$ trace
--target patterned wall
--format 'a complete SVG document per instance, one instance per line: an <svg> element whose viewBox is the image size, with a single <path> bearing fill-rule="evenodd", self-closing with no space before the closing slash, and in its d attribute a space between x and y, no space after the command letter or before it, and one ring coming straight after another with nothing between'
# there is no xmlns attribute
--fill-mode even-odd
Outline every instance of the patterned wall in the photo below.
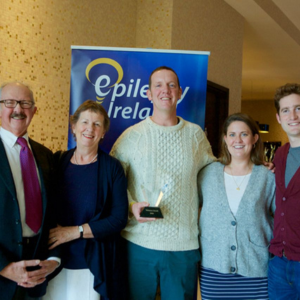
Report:
<svg viewBox="0 0 300 300"><path fill-rule="evenodd" d="M107 46L122 47L134 47L136 36L136 0L113 0L97 1L87 0L83 1L75 0L1 0L0 38L0 83L17 80L26 83L33 89L38 109L29 130L30 136L53 150L66 149L67 145L67 133L69 104L71 53L70 46L75 45Z"/></svg>
<svg viewBox="0 0 300 300"><path fill-rule="evenodd" d="M229 113L239 112L241 108L241 91L242 69L243 35L244 19L235 10L222 0L211 0L207 1L191 0L174 0L173 11L172 48L178 49L210 51L208 70L208 79L218 84L230 89L229 95L230 99L229 104Z"/></svg>
<svg viewBox="0 0 300 300"><path fill-rule="evenodd" d="M173 14L173 0L138 0L137 5L137 17L136 40L136 47L141 48L171 49L172 26Z"/></svg>

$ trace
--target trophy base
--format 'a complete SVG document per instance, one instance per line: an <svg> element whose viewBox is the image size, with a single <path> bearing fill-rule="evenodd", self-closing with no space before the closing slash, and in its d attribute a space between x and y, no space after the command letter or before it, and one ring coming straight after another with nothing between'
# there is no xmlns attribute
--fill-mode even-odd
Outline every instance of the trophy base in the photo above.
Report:
<svg viewBox="0 0 300 300"><path fill-rule="evenodd" d="M146 218L163 218L163 215L160 208L158 207L145 207L141 213L140 216Z"/></svg>

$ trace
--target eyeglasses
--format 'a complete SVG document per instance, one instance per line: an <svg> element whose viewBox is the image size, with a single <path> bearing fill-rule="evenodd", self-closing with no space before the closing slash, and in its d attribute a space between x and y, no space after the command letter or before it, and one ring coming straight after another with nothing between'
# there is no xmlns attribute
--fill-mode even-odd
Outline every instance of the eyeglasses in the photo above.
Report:
<svg viewBox="0 0 300 300"><path fill-rule="evenodd" d="M10 108L15 108L17 105L18 104L24 109L28 109L33 107L35 103L32 101L24 100L20 100L9 99L5 100L1 100L0 103L4 103L5 107Z"/></svg>

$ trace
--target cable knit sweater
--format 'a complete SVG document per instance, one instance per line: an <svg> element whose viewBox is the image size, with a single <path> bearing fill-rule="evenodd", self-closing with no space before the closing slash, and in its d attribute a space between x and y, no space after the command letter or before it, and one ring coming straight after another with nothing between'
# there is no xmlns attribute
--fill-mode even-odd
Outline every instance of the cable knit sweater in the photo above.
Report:
<svg viewBox="0 0 300 300"><path fill-rule="evenodd" d="M164 218L153 222L139 223L130 214L127 226L121 234L124 238L143 247L156 250L171 251L183 251L196 249L199 247L197 222L199 205L197 187L197 175L199 170L214 160L209 142L199 126L186 121L181 118L177 125L168 127L158 125L149 118L127 129L118 139L112 149L111 154L122 162L128 182L128 190L129 202L149 202L151 206L155 205L157 198L162 187L166 184L168 185L160 205Z"/></svg>

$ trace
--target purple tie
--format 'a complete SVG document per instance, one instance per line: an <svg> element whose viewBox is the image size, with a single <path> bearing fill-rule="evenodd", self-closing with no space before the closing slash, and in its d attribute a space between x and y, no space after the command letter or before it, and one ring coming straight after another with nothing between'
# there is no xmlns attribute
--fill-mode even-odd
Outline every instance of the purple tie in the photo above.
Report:
<svg viewBox="0 0 300 300"><path fill-rule="evenodd" d="M27 142L22 136L17 139L17 143L22 147L20 153L20 157L22 174L24 189L25 200L26 212L26 224L37 234L41 226L42 220L42 202L40 186L37 174L36 167L33 155L31 151L28 147Z"/></svg>

